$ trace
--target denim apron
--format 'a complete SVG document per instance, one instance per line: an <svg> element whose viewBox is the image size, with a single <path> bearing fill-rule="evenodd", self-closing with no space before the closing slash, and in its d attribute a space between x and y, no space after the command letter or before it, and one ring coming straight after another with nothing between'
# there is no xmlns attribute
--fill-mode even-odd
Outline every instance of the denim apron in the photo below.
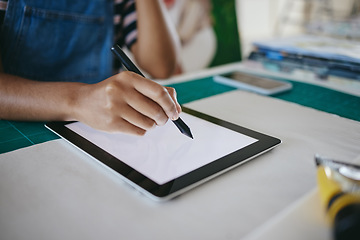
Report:
<svg viewBox="0 0 360 240"><path fill-rule="evenodd" d="M1 43L1 55L4 72L30 79L41 81L75 81L89 83L96 83L109 77L112 73L113 56L110 50L113 40L113 8L114 0L9 0L8 6L1 31L0 39Z"/></svg>

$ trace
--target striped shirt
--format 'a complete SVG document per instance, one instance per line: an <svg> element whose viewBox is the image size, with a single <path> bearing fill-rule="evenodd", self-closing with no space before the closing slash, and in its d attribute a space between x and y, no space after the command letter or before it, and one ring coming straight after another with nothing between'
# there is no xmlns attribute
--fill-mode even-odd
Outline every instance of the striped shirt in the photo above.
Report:
<svg viewBox="0 0 360 240"><path fill-rule="evenodd" d="M115 43L121 46L126 46L129 50L136 41L137 39L137 27L136 29L137 22L137 18L135 4L135 0L114 0L114 15L113 19L114 25L114 43ZM9 0L0 0L0 27L2 26L4 19L8 3ZM114 61L114 71L116 72L121 67L121 63L116 59Z"/></svg>

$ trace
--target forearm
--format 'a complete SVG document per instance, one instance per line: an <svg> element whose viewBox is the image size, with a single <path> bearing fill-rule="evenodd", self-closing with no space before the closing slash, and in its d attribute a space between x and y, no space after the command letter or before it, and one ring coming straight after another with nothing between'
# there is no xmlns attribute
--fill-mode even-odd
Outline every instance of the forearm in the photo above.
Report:
<svg viewBox="0 0 360 240"><path fill-rule="evenodd" d="M138 19L138 38L132 49L137 63L147 72L155 78L167 78L173 74L177 65L178 59L178 53L180 44L175 28L171 25L171 21L167 15L166 10L162 3L158 0L137 0L136 4Z"/></svg>
<svg viewBox="0 0 360 240"><path fill-rule="evenodd" d="M142 77L132 72L125 71L96 84L73 83L63 82L37 82L6 74L0 73L0 119L17 120L49 121L60 120L77 120L97 129L112 132L121 132L142 135L148 130L152 128L156 125L164 125L170 117L173 120L177 119L182 109L176 100L176 94L174 89L164 87L148 79Z"/></svg>
<svg viewBox="0 0 360 240"><path fill-rule="evenodd" d="M0 73L0 119L16 120L39 121L62 120L73 120L73 109L76 102L77 91L80 87L82 83L67 83L43 82L33 81L7 74Z"/></svg>

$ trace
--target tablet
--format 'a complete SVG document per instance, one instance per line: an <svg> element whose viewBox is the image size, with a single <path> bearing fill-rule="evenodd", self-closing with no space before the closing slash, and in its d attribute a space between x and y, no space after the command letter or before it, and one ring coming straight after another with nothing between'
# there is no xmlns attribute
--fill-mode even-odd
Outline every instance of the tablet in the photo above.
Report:
<svg viewBox="0 0 360 240"><path fill-rule="evenodd" d="M191 129L194 140L182 134L170 120L163 126L152 129L143 136L136 136L120 133L107 133L95 130L80 122L49 122L45 126L61 137L95 158L100 163L115 171L121 178L148 196L156 200L167 200L179 195L235 167L240 165L280 144L280 140L274 137L251 130L190 109L183 107L181 117Z"/></svg>

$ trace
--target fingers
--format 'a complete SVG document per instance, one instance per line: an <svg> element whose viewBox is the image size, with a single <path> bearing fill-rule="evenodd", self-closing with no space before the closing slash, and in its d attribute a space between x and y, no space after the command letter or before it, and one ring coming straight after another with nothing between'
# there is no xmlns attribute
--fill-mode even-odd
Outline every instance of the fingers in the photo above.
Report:
<svg viewBox="0 0 360 240"><path fill-rule="evenodd" d="M106 98L105 111L108 118L107 124L115 131L118 131L121 126L125 122L145 131L151 129L156 125L156 121L165 123L167 119L160 106L159 106L153 102L154 107L145 103L152 102L137 91L129 84L122 84L122 82L116 79L107 83L106 82L105 91ZM146 106L152 109L158 109L162 114L162 118L156 119L148 113L152 111L146 110ZM124 132L124 129L120 129L120 131Z"/></svg>
<svg viewBox="0 0 360 240"><path fill-rule="evenodd" d="M108 129L104 129L105 131L112 132L120 132L133 135L143 136L146 132L146 130L142 128L138 127L131 123L125 120L125 119L120 118L115 121L113 126L109 125L107 126L112 128Z"/></svg>
<svg viewBox="0 0 360 240"><path fill-rule="evenodd" d="M148 79L143 78L136 75L136 81L134 81L134 85L135 89L139 92L159 105L162 109L168 118L172 120L176 120L179 116L181 109L179 104L177 103L175 91L174 89L164 87ZM168 92L170 91L172 95Z"/></svg>
<svg viewBox="0 0 360 240"><path fill-rule="evenodd" d="M177 112L180 113L182 112L182 110L180 105L177 100L177 94L174 88L169 87L165 87L167 90L170 96L173 100L176 106ZM176 120L175 118L174 120Z"/></svg>
<svg viewBox="0 0 360 240"><path fill-rule="evenodd" d="M101 129L112 132L117 132L117 131L139 135L143 135L148 130L152 128L156 125L164 125L170 117L173 120L178 119L181 108L176 99L176 91L172 88L164 87L152 81L131 72L122 72L100 83L98 87L102 87L106 90L103 92L106 99L101 116L107 120L102 122L107 126L101 126Z"/></svg>
<svg viewBox="0 0 360 240"><path fill-rule="evenodd" d="M154 128L157 124L154 120L140 113L134 109L130 106L128 106L122 109L122 111L121 118L128 122L129 123L145 131Z"/></svg>
<svg viewBox="0 0 360 240"><path fill-rule="evenodd" d="M168 117L162 108L162 107L152 100L135 90L133 94L131 94L128 99L127 97L127 102L132 109L133 107L133 110L138 112L152 120L156 123L156 125L162 126L163 125L167 122L168 118Z"/></svg>

